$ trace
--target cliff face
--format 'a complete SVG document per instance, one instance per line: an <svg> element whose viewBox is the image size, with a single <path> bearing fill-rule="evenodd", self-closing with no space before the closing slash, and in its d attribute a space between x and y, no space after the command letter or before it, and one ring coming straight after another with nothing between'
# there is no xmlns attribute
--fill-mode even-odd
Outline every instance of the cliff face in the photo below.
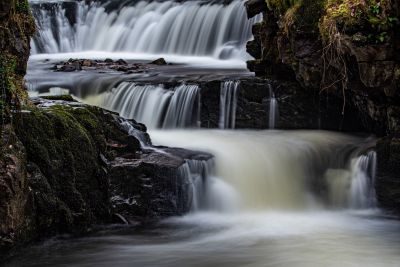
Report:
<svg viewBox="0 0 400 267"><path fill-rule="evenodd" d="M385 138L377 143L379 163L377 182L378 196L382 205L389 208L398 209L400 186L400 164L398 160L400 153L398 147L400 135L400 58L397 52L400 48L400 32L398 31L400 12L398 1L384 0L351 1L345 0L336 1L314 0L289 1L269 0L251 0L247 2L248 15L252 16L262 11L264 15L264 21L253 26L254 40L248 43L247 50L256 59L248 62L248 68L253 71L260 77L273 79L277 81L291 81L296 90L287 97L303 103L303 109L287 109L288 116L302 120L304 114L313 114L311 106L336 106L336 118L358 117L363 130ZM298 100L298 94L305 96ZM318 125L314 125L315 128L325 128Z"/></svg>
<svg viewBox="0 0 400 267"><path fill-rule="evenodd" d="M27 0L4 0L0 2L0 49L1 53L0 58L0 85L2 97L0 104L1 115L5 120L12 109L19 108L21 104L26 100L26 91L24 87L23 78L26 72L26 66L30 51L30 38L33 34L35 30L35 24L29 10L29 5Z"/></svg>

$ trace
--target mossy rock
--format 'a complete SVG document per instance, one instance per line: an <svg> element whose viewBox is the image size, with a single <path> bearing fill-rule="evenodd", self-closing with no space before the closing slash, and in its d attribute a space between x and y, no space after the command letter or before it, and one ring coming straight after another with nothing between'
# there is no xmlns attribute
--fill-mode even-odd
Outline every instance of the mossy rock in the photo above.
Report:
<svg viewBox="0 0 400 267"><path fill-rule="evenodd" d="M28 112L24 112L16 123L16 133L26 148L28 160L38 167L34 171L43 175L41 183L36 182L32 187L36 187L39 194L37 198L38 206L44 207L49 206L54 211L49 214L43 213L43 217L37 216L47 223L41 223L51 228L48 224L54 223L55 232L83 231L92 224L107 221L110 215L108 182L100 154L106 154L107 135L123 135L113 123L113 119L104 114L100 109L93 107L77 107L65 105L54 105L47 109L30 108Z"/></svg>
<svg viewBox="0 0 400 267"><path fill-rule="evenodd" d="M56 95L54 96L45 96L41 97L44 99L51 100L57 100L71 102L78 102L70 95Z"/></svg>

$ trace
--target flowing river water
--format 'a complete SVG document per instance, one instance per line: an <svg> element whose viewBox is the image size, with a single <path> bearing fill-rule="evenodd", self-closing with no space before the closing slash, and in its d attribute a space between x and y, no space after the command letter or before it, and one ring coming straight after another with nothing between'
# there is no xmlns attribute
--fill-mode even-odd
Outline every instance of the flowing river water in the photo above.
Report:
<svg viewBox="0 0 400 267"><path fill-rule="evenodd" d="M208 152L215 156L207 171L207 179L193 184L193 195L197 189L197 201L188 215L132 226L110 226L85 237L77 238L59 237L27 248L7 266L113 266L168 267L187 266L200 267L217 266L332 267L369 266L395 267L400 265L400 223L377 208L373 184L377 167L373 138L363 135L349 135L324 131L241 130L235 130L236 101L240 83L232 78L233 73L214 65L226 66L238 62L236 74L247 76L242 64L249 56L244 53L245 43L251 36L250 27L256 21L247 21L242 1L232 1L225 5L214 1L153 2L131 1L135 4L114 5L86 4L80 1L76 7L75 21L71 24L66 7L54 0L51 7L43 5L44 1L30 1L39 27L39 32L33 42L33 52L27 77L32 93L43 93L44 88L65 86L82 101L119 112L125 117L135 119L148 125L153 144L185 148ZM219 72L231 78L221 83L219 130L199 129L199 110L201 98L201 88L195 84L178 83L173 89L166 89L162 83L136 83L134 77L87 73L57 74L46 70L46 58L57 59L68 58L67 52L73 52L77 55L96 58L107 53L116 57L129 54L132 59L140 59L163 55L177 62L188 60L199 67L192 72ZM270 92L270 127L274 128L279 117L278 104L271 89ZM207 70L200 66L208 61ZM212 64L216 70L208 69Z"/></svg>

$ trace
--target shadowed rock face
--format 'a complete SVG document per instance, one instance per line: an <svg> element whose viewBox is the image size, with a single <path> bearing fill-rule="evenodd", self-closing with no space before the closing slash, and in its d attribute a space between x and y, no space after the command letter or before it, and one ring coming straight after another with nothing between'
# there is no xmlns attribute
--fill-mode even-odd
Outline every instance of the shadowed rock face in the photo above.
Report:
<svg viewBox="0 0 400 267"><path fill-rule="evenodd" d="M400 177L399 179L400 171L400 138L384 138L377 144L378 160L378 170L376 184L377 192L377 196L380 203L387 208L399 211L400 203Z"/></svg>
<svg viewBox="0 0 400 267"><path fill-rule="evenodd" d="M320 129L353 132L360 132L365 130L352 103L347 103L344 117L341 112L342 111L343 101L340 95L336 95L324 93L320 94L316 93L312 94L310 90L298 86L295 82L270 80L270 79L253 78L240 80L240 87L237 99L236 122L236 128L241 129L266 129L269 127L268 122L270 94L271 87L279 104L279 118L277 121L276 128L283 129ZM199 83L201 90L201 126L204 128L217 128L219 119L220 109L220 99L221 81Z"/></svg>

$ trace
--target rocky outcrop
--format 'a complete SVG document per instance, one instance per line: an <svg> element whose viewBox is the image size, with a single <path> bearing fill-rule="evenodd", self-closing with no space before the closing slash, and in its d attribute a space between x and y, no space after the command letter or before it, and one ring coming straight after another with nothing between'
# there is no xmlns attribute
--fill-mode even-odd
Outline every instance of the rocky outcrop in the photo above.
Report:
<svg viewBox="0 0 400 267"><path fill-rule="evenodd" d="M267 5L255 5L252 0L247 2L249 17L260 11L264 13L264 21L253 26L254 40L247 43L247 50L255 59L248 62L248 68L260 77L274 80L278 90L282 128L315 128L335 130L366 131L383 138L377 145L379 163L377 185L377 192L382 205L391 209L395 208L399 200L398 194L400 177L394 164L398 159L397 143L396 139L399 134L400 112L400 91L399 87L400 59L396 52L400 46L400 37L398 29L400 14L400 10L396 1L387 1L378 3L373 1L316 1L307 0L290 2L284 1L267 1ZM289 80L292 86L285 86ZM284 117L293 119L286 121Z"/></svg>
<svg viewBox="0 0 400 267"><path fill-rule="evenodd" d="M23 145L15 134L12 128L9 125L3 129L2 133L0 161L0 255L5 251L11 249L15 244L15 240L26 240L31 230L32 221L24 215L31 212L32 205L29 186L27 180L27 162L25 150Z"/></svg>
<svg viewBox="0 0 400 267"><path fill-rule="evenodd" d="M23 83L23 78L26 72L26 65L30 52L30 36L32 36L35 30L35 24L30 14L29 7L27 0L10 0L8 1L1 1L0 6L0 87L2 91L2 100L0 103L1 116L4 117L2 121L7 119L11 109L17 108L25 101L27 95Z"/></svg>
<svg viewBox="0 0 400 267"><path fill-rule="evenodd" d="M63 233L77 234L89 231L94 225L108 223L117 218L117 222L133 222L144 219L183 214L190 210L192 198L190 174L182 172L182 168L186 163L186 158L192 160L193 153L209 160L210 155L171 148L152 148L145 126L132 121L124 120L116 114L72 101L66 96L63 100L53 99L36 99L32 102L35 106L22 110L14 126L8 125L4 131L2 151L0 162L0 250L4 252L26 242Z"/></svg>
<svg viewBox="0 0 400 267"><path fill-rule="evenodd" d="M80 59L70 59L67 61L63 61L59 62L52 67L53 70L59 72L71 72L84 70L87 71L115 71L122 72L127 74L147 72L150 69L149 65L154 63L152 62L148 64L138 63L129 63L122 59L115 60L109 59L102 60ZM156 64L157 65L164 65L162 64Z"/></svg>

